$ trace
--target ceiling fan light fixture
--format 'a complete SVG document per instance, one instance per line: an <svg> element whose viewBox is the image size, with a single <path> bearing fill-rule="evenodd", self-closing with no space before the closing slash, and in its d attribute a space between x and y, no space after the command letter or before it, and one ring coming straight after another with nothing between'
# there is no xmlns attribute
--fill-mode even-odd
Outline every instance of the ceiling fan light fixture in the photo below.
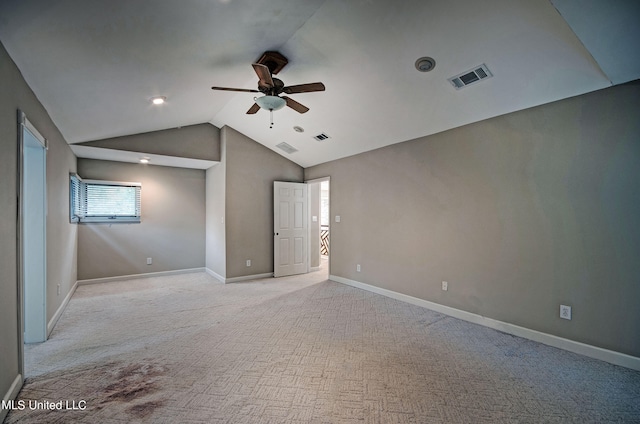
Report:
<svg viewBox="0 0 640 424"><path fill-rule="evenodd" d="M275 111L281 109L286 105L286 102L282 97L266 95L261 97L256 98L255 101L261 108L266 110Z"/></svg>

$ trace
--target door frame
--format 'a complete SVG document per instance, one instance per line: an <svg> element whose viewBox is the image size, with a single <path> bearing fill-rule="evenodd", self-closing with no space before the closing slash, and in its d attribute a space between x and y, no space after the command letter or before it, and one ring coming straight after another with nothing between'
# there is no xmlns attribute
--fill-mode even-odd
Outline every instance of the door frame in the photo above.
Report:
<svg viewBox="0 0 640 424"><path fill-rule="evenodd" d="M18 175L18 194L17 229L17 275L18 295L17 304L18 308L19 358L20 373L24 375L25 312L26 307L25 266L25 193L25 172L29 172L25 168L25 150L32 147L25 146L25 131L29 132L39 143L42 148L42 169L40 169L42 180L41 185L43 210L42 211L43 229L38 238L38 243L42 243L42 283L42 287L37 287L38 295L42 297L41 309L37 311L41 317L42 334L43 341L47 340L46 301L46 280L47 276L46 251L47 192L46 177L46 166L48 142L29 120L24 112L17 110L18 120L18 165L17 169Z"/></svg>
<svg viewBox="0 0 640 424"><path fill-rule="evenodd" d="M331 176L326 176L308 180L304 180L306 184L319 183L326 181L329 182L329 209L328 213L329 215L328 219L329 223L329 246L328 265L327 263L329 275L331 274L331 248L332 244L331 239L332 235L331 214L332 203L331 198ZM309 225L308 223L309 232L310 234L311 220L311 214L309 211ZM310 255L311 249L311 238L309 235L309 242L308 251ZM310 256L307 260L310 262ZM310 191L308 189L308 194Z"/></svg>

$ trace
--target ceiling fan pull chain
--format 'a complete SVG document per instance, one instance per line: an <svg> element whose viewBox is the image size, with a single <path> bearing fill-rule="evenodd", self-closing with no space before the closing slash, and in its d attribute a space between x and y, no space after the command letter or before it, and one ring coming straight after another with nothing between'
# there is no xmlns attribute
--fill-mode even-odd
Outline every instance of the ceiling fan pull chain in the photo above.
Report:
<svg viewBox="0 0 640 424"><path fill-rule="evenodd" d="M273 128L273 109L270 109L270 129Z"/></svg>

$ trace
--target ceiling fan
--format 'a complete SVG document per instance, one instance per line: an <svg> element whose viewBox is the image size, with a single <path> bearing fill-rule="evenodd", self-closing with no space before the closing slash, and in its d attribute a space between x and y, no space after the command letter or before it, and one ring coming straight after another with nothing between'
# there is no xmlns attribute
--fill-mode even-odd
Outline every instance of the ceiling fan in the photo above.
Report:
<svg viewBox="0 0 640 424"><path fill-rule="evenodd" d="M254 70L259 78L258 85L258 90L250 89L219 87L212 87L213 90L232 91L242 92L263 93L264 96L254 98L255 104L245 113L250 114L256 114L260 108L273 112L287 106L302 114L307 112L310 109L287 96L280 96L280 94L291 94L324 91L325 87L323 83L319 82L296 85L285 86L282 80L272 77L276 74L289 62L284 56L277 52L265 52L257 62L252 64Z"/></svg>

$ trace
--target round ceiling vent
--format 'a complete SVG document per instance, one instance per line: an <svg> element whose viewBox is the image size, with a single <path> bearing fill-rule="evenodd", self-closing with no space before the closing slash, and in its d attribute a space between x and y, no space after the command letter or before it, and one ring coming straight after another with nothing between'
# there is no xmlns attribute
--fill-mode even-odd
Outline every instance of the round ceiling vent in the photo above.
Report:
<svg viewBox="0 0 640 424"><path fill-rule="evenodd" d="M434 69L434 68L436 64L434 59L430 57L421 57L415 62L415 66L418 71L423 72L428 72Z"/></svg>

